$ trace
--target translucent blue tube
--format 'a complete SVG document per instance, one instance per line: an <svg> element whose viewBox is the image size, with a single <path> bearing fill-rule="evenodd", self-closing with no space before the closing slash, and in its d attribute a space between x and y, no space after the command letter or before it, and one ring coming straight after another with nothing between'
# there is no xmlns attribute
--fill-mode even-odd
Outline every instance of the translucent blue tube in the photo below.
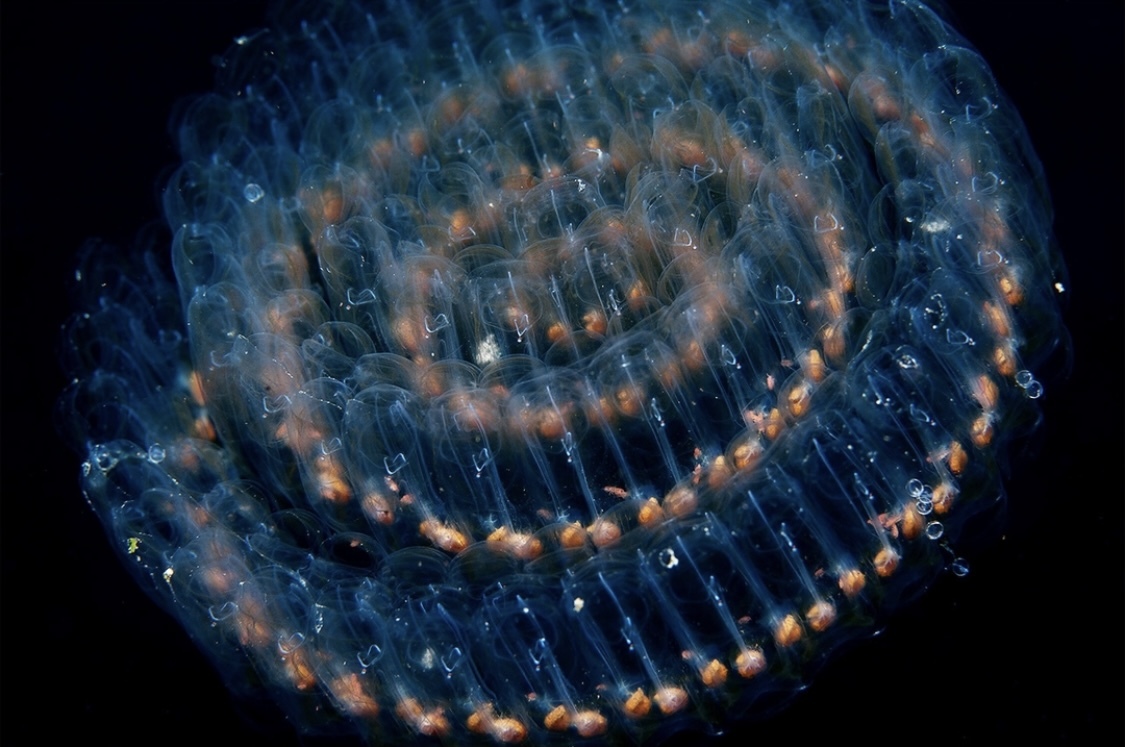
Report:
<svg viewBox="0 0 1125 747"><path fill-rule="evenodd" d="M1009 443L1033 430L1043 389L1034 373L1063 337L1056 299L1062 288L1043 178L1022 126L979 57L933 13L919 4L726 4L615 8L528 3L502 7L450 5L437 12L333 4L316 17L278 9L272 30L243 38L224 59L217 92L185 106L175 123L183 162L164 190L173 279L157 258L90 252L78 270L90 300L67 332L69 363L77 381L64 399L88 497L131 567L235 681L265 681L302 728L354 731L367 738L544 743L665 736L680 729L713 729L784 705L833 649L865 635L950 566L965 525L1003 505L1000 477Z"/></svg>

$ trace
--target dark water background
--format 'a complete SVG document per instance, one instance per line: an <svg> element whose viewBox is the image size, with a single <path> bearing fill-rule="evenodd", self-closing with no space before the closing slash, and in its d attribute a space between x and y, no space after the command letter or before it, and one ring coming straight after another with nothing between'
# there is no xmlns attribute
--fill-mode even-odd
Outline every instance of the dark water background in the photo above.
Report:
<svg viewBox="0 0 1125 747"><path fill-rule="evenodd" d="M64 288L77 248L92 234L127 246L137 227L160 216L155 176L177 159L165 123L176 99L211 88L210 58L264 19L264 3L140 2L5 4L0 15L2 42L0 144L2 317L2 448L0 623L3 688L2 727L8 737L28 728L41 739L76 737L134 743L292 743L296 739L282 716L263 704L255 727L234 706L219 677L174 621L156 608L125 573L77 489L78 458L61 447L51 422L51 407L65 383L57 365L58 330L71 309ZM896 616L884 634L842 653L782 715L749 728L756 739L836 739L857 731L863 741L984 745L1000 740L1122 744L1125 664L1123 372L1125 109L1125 18L1120 3L995 3L951 2L957 27L979 49L1020 111L1046 169L1056 211L1055 230L1071 274L1067 325L1073 337L1074 368L1067 380L1048 382L1045 425L1034 459L1019 466L1009 485L1010 522L1001 542L971 556L972 572L965 578L944 577L922 602ZM718 743L739 744L743 733Z"/></svg>

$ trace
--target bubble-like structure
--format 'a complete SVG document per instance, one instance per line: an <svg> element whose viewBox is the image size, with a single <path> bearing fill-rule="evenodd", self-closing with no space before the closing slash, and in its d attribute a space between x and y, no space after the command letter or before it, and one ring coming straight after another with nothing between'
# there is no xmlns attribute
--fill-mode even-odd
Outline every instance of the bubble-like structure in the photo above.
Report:
<svg viewBox="0 0 1125 747"><path fill-rule="evenodd" d="M83 464L84 490L132 569L233 679L272 690L294 720L312 730L351 731L369 740L559 744L658 739L681 729L708 730L781 707L835 648L868 634L944 569L964 572L956 541L1003 502L1001 478L1009 444L1037 424L1038 369L1060 342L1061 266L1051 247L1049 197L1024 129L980 58L933 12L917 2L524 2L305 6L275 11L271 29L242 37L221 61L218 91L186 105L175 123L183 162L164 190L172 276L159 246L149 255L88 251L77 274L88 304L67 330L67 359L76 381L60 403Z"/></svg>

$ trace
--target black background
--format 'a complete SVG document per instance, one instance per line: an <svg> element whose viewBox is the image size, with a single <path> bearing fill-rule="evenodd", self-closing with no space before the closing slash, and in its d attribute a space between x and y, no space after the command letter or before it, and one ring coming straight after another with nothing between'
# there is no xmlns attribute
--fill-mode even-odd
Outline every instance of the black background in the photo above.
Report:
<svg viewBox="0 0 1125 747"><path fill-rule="evenodd" d="M264 5L197 2L3 4L2 28L2 301L2 627L3 727L7 738L29 729L40 739L70 737L135 742L285 744L297 739L283 717L263 707L265 725L252 726L239 714L216 673L172 620L154 606L125 573L77 489L78 458L61 446L50 421L53 402L65 384L56 362L60 326L71 311L65 289L76 249L91 235L128 245L137 227L160 216L155 176L177 160L165 123L176 99L211 88L210 57L225 50L233 37L264 22ZM1123 602L1123 431L1122 374L1125 196L1122 189L1125 20L1119 3L964 2L952 3L956 25L982 53L1024 117L1054 194L1057 236L1071 274L1067 323L1073 337L1074 371L1048 387L1044 439L1036 458L1020 466L1010 483L1010 518L1004 539L972 557L973 570L965 579L944 578L922 602L897 616L883 635L845 652L782 714L748 730L757 739L834 739L854 734L864 742L983 743L1019 738L1059 742L1123 743Z"/></svg>

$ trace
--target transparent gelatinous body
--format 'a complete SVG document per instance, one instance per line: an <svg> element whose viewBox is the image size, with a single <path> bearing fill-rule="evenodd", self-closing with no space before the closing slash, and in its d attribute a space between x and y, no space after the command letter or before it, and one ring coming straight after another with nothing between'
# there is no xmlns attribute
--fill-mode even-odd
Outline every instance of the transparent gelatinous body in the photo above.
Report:
<svg viewBox="0 0 1125 747"><path fill-rule="evenodd" d="M942 568L964 569L955 546L969 520L998 507L1006 445L1034 426L1043 389L1034 372L1059 341L1059 265L1050 248L1050 202L1024 130L981 59L932 12L917 3L659 3L618 6L524 2L419 8L344 4L275 13L273 29L242 38L222 62L218 91L187 106L176 123L183 162L163 192L174 280L156 259L88 254L78 272L91 302L67 332L76 385L65 395L88 497L131 565L233 677L263 679L300 724L382 739L552 743L664 736L680 728L713 728L782 705L834 648L874 631L882 616L919 592Z"/></svg>

